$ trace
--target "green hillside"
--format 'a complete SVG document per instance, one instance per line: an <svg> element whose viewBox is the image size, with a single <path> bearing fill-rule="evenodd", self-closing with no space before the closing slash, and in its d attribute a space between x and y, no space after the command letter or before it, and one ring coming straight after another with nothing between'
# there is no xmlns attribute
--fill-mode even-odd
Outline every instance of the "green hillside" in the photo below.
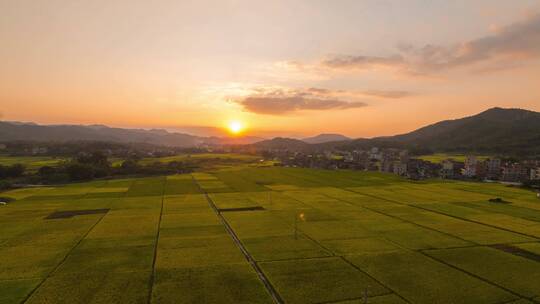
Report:
<svg viewBox="0 0 540 304"><path fill-rule="evenodd" d="M419 146L429 148L435 151L469 151L514 154L540 154L540 113L519 109L511 109L493 108L479 114L469 117L453 120L449 120L430 125L406 134L391 137L386 139L399 143L403 143L412 146Z"/></svg>

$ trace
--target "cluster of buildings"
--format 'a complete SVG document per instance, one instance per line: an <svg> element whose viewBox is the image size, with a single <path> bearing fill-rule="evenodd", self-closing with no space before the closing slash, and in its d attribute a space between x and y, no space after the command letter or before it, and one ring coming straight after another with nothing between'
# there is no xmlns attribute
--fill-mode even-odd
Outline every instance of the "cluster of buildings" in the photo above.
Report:
<svg viewBox="0 0 540 304"><path fill-rule="evenodd" d="M443 171L447 170L454 173L447 178L464 178L484 180L495 180L520 183L532 180L540 180L540 161L536 160L526 160L518 162L512 161L503 161L498 158L479 159L472 155L466 156L465 162L458 162L451 160L444 160L441 164ZM454 168L458 168L457 172Z"/></svg>
<svg viewBox="0 0 540 304"><path fill-rule="evenodd" d="M368 150L362 150L334 152L308 153L281 151L274 151L273 158L279 160L281 165L286 166L331 169L347 169L388 172L412 179L438 178L451 179L461 179L494 180L518 183L534 180L540 180L540 160L530 160L518 162L506 161L496 158L480 159L473 155L467 156L464 161L452 159L447 159L437 163L409 156L408 150L372 148Z"/></svg>

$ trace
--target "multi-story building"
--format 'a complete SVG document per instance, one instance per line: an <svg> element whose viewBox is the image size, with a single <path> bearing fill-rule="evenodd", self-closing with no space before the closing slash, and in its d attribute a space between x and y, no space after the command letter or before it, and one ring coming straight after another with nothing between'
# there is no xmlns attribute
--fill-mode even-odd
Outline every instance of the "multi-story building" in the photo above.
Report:
<svg viewBox="0 0 540 304"><path fill-rule="evenodd" d="M464 163L462 162L455 161L451 159L446 160L442 161L441 165L441 169L439 171L439 175L441 178L448 179L452 179L459 178L460 175L464 167Z"/></svg>
<svg viewBox="0 0 540 304"><path fill-rule="evenodd" d="M476 177L478 161L476 157L472 155L470 155L466 157L464 167L462 171L462 175L469 178Z"/></svg>
<svg viewBox="0 0 540 304"><path fill-rule="evenodd" d="M360 150L356 150L352 152L353 160L354 164L355 162L355 167L359 169L367 169L367 168L369 164L369 155L366 151Z"/></svg>
<svg viewBox="0 0 540 304"><path fill-rule="evenodd" d="M439 175L441 178L450 179L454 177L454 165L452 161L450 160L443 160L441 164L441 169L439 173Z"/></svg>
<svg viewBox="0 0 540 304"><path fill-rule="evenodd" d="M380 165L380 171L385 172L393 172L393 168L394 160L389 157L384 157L381 162Z"/></svg>
<svg viewBox="0 0 540 304"><path fill-rule="evenodd" d="M486 177L487 167L486 163L484 162L479 161L475 156L471 155L470 155L465 158L464 168L460 171L462 171L462 175L468 178L477 178L481 179Z"/></svg>
<svg viewBox="0 0 540 304"><path fill-rule="evenodd" d="M407 164L406 176L411 179L419 179L430 178L438 176L440 169L440 165L419 159L410 159Z"/></svg>
<svg viewBox="0 0 540 304"><path fill-rule="evenodd" d="M407 164L406 162L398 161L394 161L393 166L393 173L399 175L399 176L403 176L406 175L407 171Z"/></svg>
<svg viewBox="0 0 540 304"><path fill-rule="evenodd" d="M399 152L399 159L401 162L405 162L409 161L410 157L409 158L409 154L407 150L403 150Z"/></svg>
<svg viewBox="0 0 540 304"><path fill-rule="evenodd" d="M501 160L497 158L490 158L485 161L486 165L487 172L486 173L487 178L492 179L499 179L501 174Z"/></svg>
<svg viewBox="0 0 540 304"><path fill-rule="evenodd" d="M370 149L369 154L369 159L371 160L375 160L380 161L383 159L384 155L383 151L376 147L374 147Z"/></svg>
<svg viewBox="0 0 540 304"><path fill-rule="evenodd" d="M530 176L527 168L522 165L518 163L510 163L502 167L502 173L501 180L508 182L522 182L530 178Z"/></svg>
<svg viewBox="0 0 540 304"><path fill-rule="evenodd" d="M538 168L534 168L530 170L530 178L528 179L533 180L540 180L540 167L536 167Z"/></svg>

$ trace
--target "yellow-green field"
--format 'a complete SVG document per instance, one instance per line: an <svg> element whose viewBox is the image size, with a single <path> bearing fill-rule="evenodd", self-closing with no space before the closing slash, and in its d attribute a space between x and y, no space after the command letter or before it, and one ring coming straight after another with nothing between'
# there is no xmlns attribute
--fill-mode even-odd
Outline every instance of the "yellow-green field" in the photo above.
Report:
<svg viewBox="0 0 540 304"><path fill-rule="evenodd" d="M196 153L194 154L181 154L173 156L164 157L144 158L138 162L142 165L149 165L156 162L165 163L169 163L175 161L182 162L186 162L193 165L198 170L220 169L247 166L269 166L274 164L268 161L262 163L260 156L244 154L228 153ZM0 155L0 165L4 165L23 164L30 172L35 171L44 166L56 166L70 159L66 158L56 158L45 156L16 156ZM115 157L109 159L112 167L119 167L123 163L124 159Z"/></svg>
<svg viewBox="0 0 540 304"><path fill-rule="evenodd" d="M220 169L236 167L256 164L257 166L262 165L260 156L254 155L230 153L199 153L195 154L182 154L173 156L154 158L145 158L138 162L142 165L147 165L156 162L169 163L174 161L181 162L187 162L201 169L209 170L212 169ZM272 164L266 161L265 165L270 165Z"/></svg>
<svg viewBox="0 0 540 304"><path fill-rule="evenodd" d="M234 169L171 176L92 182L65 186L13 190L0 195L17 199L0 209L0 303L366 303L519 303L540 303L540 201L533 192L494 184L437 181L413 182L383 173L269 167L251 168ZM45 219L54 212L91 210L109 208L108 212L53 219ZM511 204L490 203L489 198L500 197Z"/></svg>
<svg viewBox="0 0 540 304"><path fill-rule="evenodd" d="M420 156L417 158L434 163L440 163L445 160L450 159L461 162L464 162L466 158L466 155L462 154L452 154L438 153L434 153L436 154L424 155ZM482 155L478 155L475 157L479 160L484 160L490 157L488 156Z"/></svg>
<svg viewBox="0 0 540 304"><path fill-rule="evenodd" d="M15 164L21 164L25 166L28 170L33 171L37 170L41 167L46 166L56 166L67 159L61 158L56 158L45 156L14 156L0 155L0 165L8 166Z"/></svg>
<svg viewBox="0 0 540 304"><path fill-rule="evenodd" d="M156 161L163 162L181 161L198 160L217 159L221 160L244 161L255 161L260 159L260 156L254 155L241 154L225 153L198 153L196 154L182 154L173 156L154 158L146 158L140 161L143 163L151 163Z"/></svg>

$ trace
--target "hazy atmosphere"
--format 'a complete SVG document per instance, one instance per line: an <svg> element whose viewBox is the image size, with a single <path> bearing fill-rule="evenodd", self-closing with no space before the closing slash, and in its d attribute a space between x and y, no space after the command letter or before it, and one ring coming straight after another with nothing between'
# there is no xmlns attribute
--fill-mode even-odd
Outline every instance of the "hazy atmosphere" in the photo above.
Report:
<svg viewBox="0 0 540 304"><path fill-rule="evenodd" d="M2 121L29 121L45 124L100 124L123 127L164 128L199 135L216 135L233 121L240 122L246 134L265 137L278 135L303 136L326 132L340 133L352 137L368 137L403 133L440 120L473 115L493 106L512 107L540 110L540 6L538 1L337 1L157 1L0 1L0 67L0 100Z"/></svg>

